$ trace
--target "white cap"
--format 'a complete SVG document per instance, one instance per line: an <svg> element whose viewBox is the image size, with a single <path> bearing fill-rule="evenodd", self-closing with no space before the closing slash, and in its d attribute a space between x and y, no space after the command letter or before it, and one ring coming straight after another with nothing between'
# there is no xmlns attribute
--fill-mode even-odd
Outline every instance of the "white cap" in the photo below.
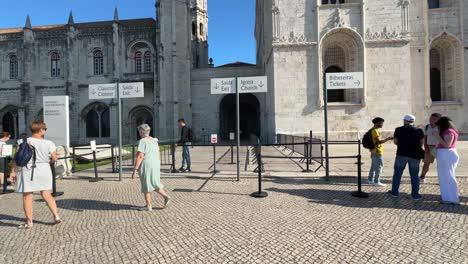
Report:
<svg viewBox="0 0 468 264"><path fill-rule="evenodd" d="M403 120L409 122L414 122L415 120L415 116L411 115L412 114L408 114L404 116Z"/></svg>

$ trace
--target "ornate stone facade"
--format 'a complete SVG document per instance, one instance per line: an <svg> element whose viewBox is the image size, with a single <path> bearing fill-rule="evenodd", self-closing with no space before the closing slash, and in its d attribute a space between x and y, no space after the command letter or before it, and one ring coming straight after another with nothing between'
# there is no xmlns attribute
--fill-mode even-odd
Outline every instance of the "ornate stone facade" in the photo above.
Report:
<svg viewBox="0 0 468 264"><path fill-rule="evenodd" d="M465 68L468 58L464 51L468 45L468 6L460 0L425 1L403 0L257 0L255 35L257 43L257 65L235 63L214 68L208 57L208 0L157 0L156 5L156 19L119 20L117 10L112 21L84 23L75 23L72 14L66 24L34 27L28 16L24 28L0 29L0 129L13 131L16 135L24 131L29 122L42 118L42 95L70 95L71 134L73 143L86 143L93 138L101 142L116 142L116 100L88 101L88 85L96 83L144 81L145 85L145 98L124 100L124 138L128 143L137 139L135 126L143 122L150 123L156 135L163 139L171 139L178 136L176 120L184 116L192 126L199 140L212 133L219 133L223 139L233 129L234 99L229 95L210 95L210 78L268 75L269 92L265 94L248 94L241 96L241 128L244 138L252 133L261 135L265 141L272 141L276 133L285 132L302 134L312 130L319 134L323 129L324 72L363 71L365 78L365 87L361 90L340 90L327 93L330 103L330 128L336 135L351 134L355 136L358 130L366 130L374 116L384 116L388 130L401 124L401 117L407 113L414 113L421 125L431 112L439 112L451 116L464 133L468 128L466 93Z"/></svg>

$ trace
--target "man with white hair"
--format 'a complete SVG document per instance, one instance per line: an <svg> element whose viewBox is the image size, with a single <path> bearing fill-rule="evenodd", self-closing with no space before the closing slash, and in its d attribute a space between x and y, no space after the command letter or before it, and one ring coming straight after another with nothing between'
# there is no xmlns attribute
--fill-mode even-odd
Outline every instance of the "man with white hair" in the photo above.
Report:
<svg viewBox="0 0 468 264"><path fill-rule="evenodd" d="M388 191L388 193L395 197L399 197L399 189L401 178L407 164L409 165L409 170L412 188L411 193L413 200L420 200L421 196L419 193L419 172L421 159L424 159L424 151L422 147L424 143L424 133L422 129L414 127L415 117L409 114L404 116L403 120L404 124L403 126L396 128L394 135L394 142L397 147L397 153L394 165L394 173L392 183L392 190Z"/></svg>

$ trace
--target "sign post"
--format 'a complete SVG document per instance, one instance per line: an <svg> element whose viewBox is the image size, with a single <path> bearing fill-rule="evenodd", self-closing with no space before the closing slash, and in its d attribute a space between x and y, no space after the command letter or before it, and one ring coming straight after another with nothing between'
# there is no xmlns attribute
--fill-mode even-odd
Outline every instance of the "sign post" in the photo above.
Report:
<svg viewBox="0 0 468 264"><path fill-rule="evenodd" d="M326 77L324 93L324 127L325 131L324 135L325 139L326 177L327 182L330 176L329 161L329 146L328 123L328 90L353 89L364 89L364 76L363 72L341 72L339 73L326 73ZM354 191L351 195L359 197L368 197L368 193L361 192L361 173L362 172L358 171L358 184L359 190L355 195ZM358 164L361 160L361 155L359 152L358 157ZM357 165L360 171L360 164Z"/></svg>
<svg viewBox="0 0 468 264"><path fill-rule="evenodd" d="M108 99L113 99L117 98L118 104L118 139L119 151L118 155L119 165L118 172L119 170L119 181L122 181L122 116L122 98L133 98L144 97L144 82L126 83L121 83L117 82L117 83L89 85L89 99L93 100Z"/></svg>
<svg viewBox="0 0 468 264"><path fill-rule="evenodd" d="M243 77L221 78L217 78L211 79L210 86L211 94L236 94L236 126L237 146L236 152L237 154L237 181L240 181L240 105L239 101L240 97L240 93L262 93L267 92L267 76L253 76L251 77Z"/></svg>

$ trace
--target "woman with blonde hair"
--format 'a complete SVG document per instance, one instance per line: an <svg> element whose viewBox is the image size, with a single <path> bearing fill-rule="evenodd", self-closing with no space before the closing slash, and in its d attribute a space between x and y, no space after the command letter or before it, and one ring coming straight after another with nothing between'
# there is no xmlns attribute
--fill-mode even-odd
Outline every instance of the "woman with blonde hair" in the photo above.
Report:
<svg viewBox="0 0 468 264"><path fill-rule="evenodd" d="M33 156L25 167L17 167L13 159L10 177L11 182L17 182L17 192L22 193L23 195L23 207L27 222L19 227L22 228L29 229L33 227L33 192L40 192L42 197L47 204L54 218L55 224L61 223L62 221L58 214L56 202L49 191L52 189L52 177L56 176L52 174L50 163L57 161L56 147L54 143L48 140L45 140L43 137L47 130L46 124L43 122L33 122L30 127L32 133L32 137L27 138L27 143L34 148L35 156L35 161ZM18 172L18 176L16 176L16 171Z"/></svg>
<svg viewBox="0 0 468 264"><path fill-rule="evenodd" d="M436 153L437 163L437 169L442 203L446 203L459 204L460 202L456 177L456 169L458 164L459 158L456 148L459 134L451 119L447 117L441 117L436 123L439 129L439 132L435 131L433 133L438 142Z"/></svg>
<svg viewBox="0 0 468 264"><path fill-rule="evenodd" d="M160 180L160 157L158 139L151 137L150 134L151 129L149 125L143 124L138 127L139 134L141 138L139 142L137 156L134 171L132 177L133 179L138 174L140 178L141 186L141 191L144 195L146 206L145 210L152 211L151 198L151 193L154 191L158 192L164 199L164 208L169 204L170 198L165 190L163 185Z"/></svg>

